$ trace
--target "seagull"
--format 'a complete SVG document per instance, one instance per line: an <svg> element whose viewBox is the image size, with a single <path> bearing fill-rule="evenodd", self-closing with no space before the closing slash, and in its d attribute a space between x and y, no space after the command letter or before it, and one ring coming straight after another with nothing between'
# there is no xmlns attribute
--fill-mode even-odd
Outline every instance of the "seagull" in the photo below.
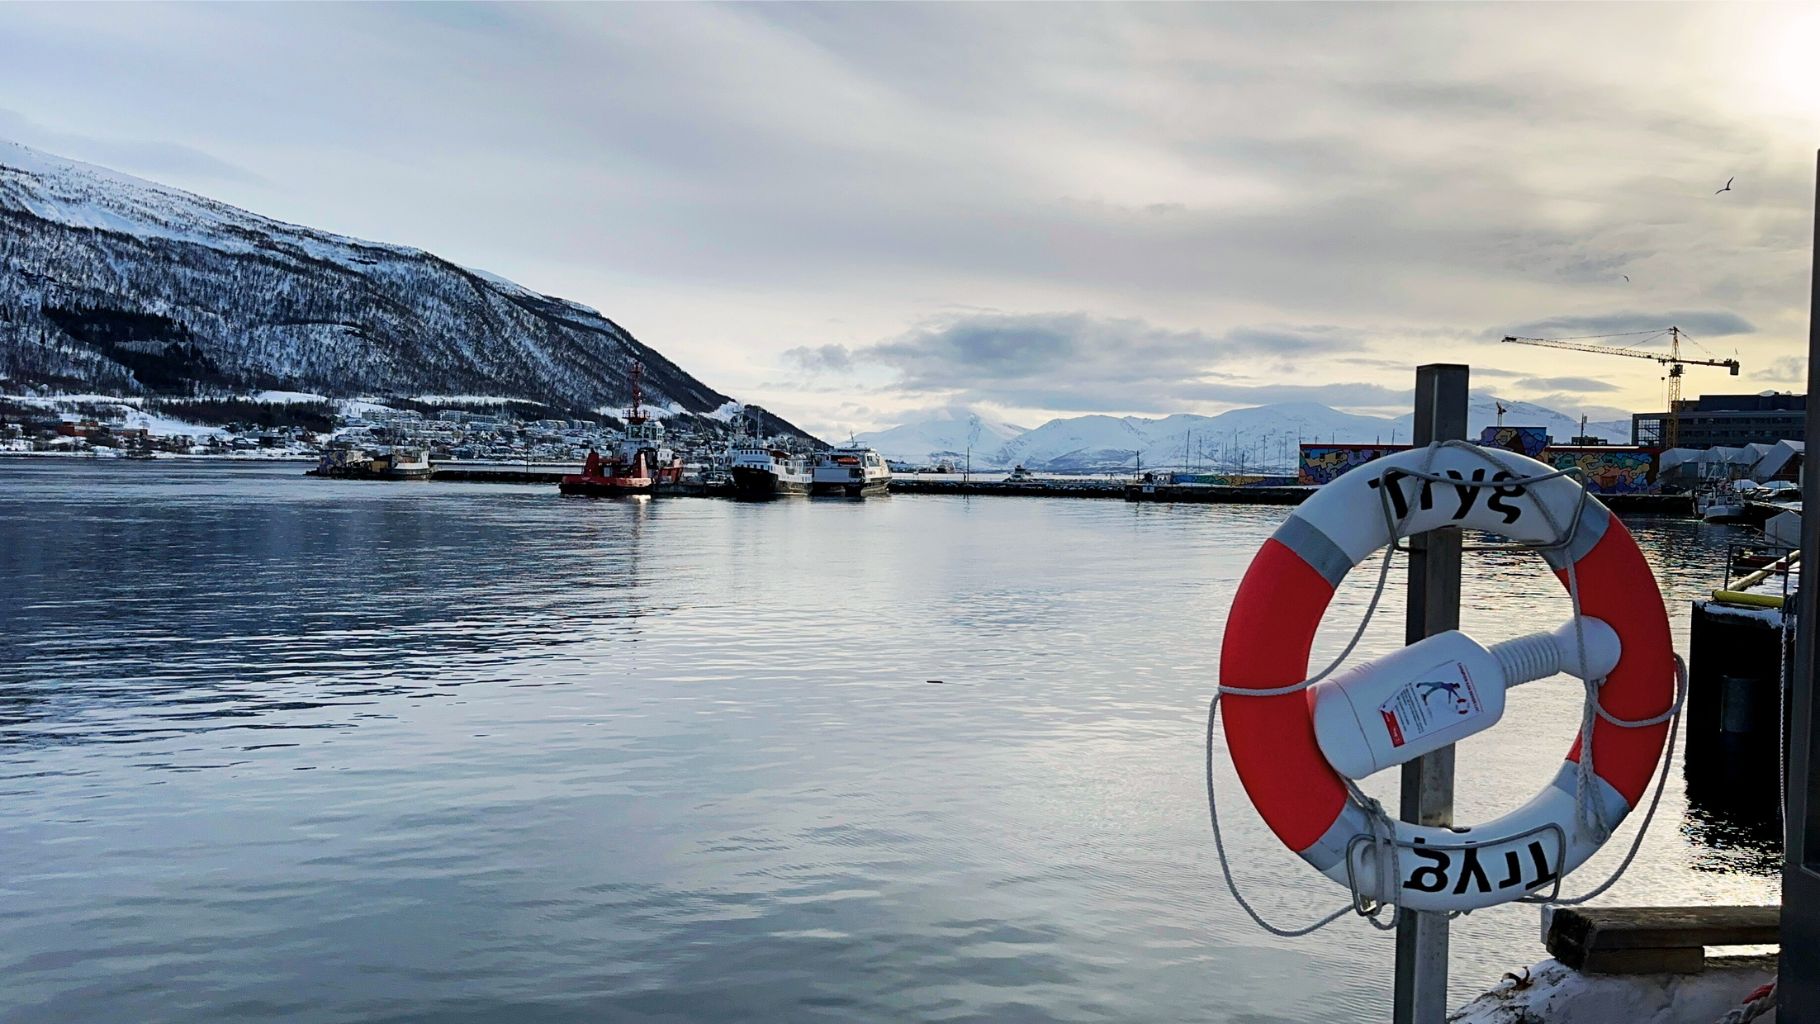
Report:
<svg viewBox="0 0 1820 1024"><path fill-rule="evenodd" d="M1719 194L1723 192L1732 190L1732 182L1736 179L1735 178L1729 178L1725 186L1721 189L1715 191L1715 195Z"/></svg>

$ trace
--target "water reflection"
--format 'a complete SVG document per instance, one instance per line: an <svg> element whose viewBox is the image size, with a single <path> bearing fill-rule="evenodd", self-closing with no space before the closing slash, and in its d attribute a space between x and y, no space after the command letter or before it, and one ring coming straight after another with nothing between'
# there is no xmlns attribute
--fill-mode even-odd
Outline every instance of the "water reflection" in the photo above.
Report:
<svg viewBox="0 0 1820 1024"><path fill-rule="evenodd" d="M274 473L192 466L164 473L152 497L125 480L93 475L79 504L59 490L61 475L33 465L0 507L0 577L9 580L4 665L0 665L0 743L17 746L130 741L190 732L346 728L357 718L317 711L381 706L385 698L431 698L452 687L506 678L516 663L559 657L565 648L601 641L636 643L648 605L643 534L657 509L645 498L574 503L540 543L521 547L501 540L525 532L513 511L527 495L426 514L425 494L399 494L396 489L320 482L342 494L297 492L292 500L259 500Z"/></svg>
<svg viewBox="0 0 1820 1024"><path fill-rule="evenodd" d="M1281 942L1251 929L1218 886L1200 785L1201 723L1233 587L1283 509L924 497L857 502L572 501L540 488L305 481L295 468L0 462L0 840L10 865L0 931L9 1013L39 1021L701 1020L1381 1020L1388 989L1389 944L1360 926L1311 942ZM1508 722L1463 747L1461 813L1477 818L1520 802L1554 770L1577 721L1578 689L1538 684L1515 692ZM1612 899L1750 902L1772 894L1772 881L1710 868L1705 835L1659 828ZM1470 563L1465 624L1494 638L1566 616L1566 595L1533 557L1493 554ZM1304 918L1343 899L1233 802L1234 861L1281 918ZM1697 523L1643 521L1632 525L1667 588L1677 636L1686 643L1686 600L1710 584L1723 542ZM1534 910L1508 907L1457 921L1455 983L1463 993L1536 956ZM1362 571L1342 589L1321 640L1331 654L1370 590ZM1364 650L1401 645L1401 574ZM1664 820L1695 813L1676 775Z"/></svg>

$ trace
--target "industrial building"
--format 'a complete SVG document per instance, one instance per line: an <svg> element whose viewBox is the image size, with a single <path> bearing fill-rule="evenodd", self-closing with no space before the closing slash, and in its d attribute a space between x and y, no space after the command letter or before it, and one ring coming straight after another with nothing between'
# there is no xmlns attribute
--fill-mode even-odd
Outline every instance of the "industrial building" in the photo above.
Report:
<svg viewBox="0 0 1820 1024"><path fill-rule="evenodd" d="M1676 447L1687 448L1735 447L1753 443L1770 444L1783 440L1805 441L1805 395L1770 392L1750 395L1703 395L1693 400L1678 402L1673 412L1638 413L1632 415L1632 444L1648 447L1662 447L1669 416L1676 418Z"/></svg>

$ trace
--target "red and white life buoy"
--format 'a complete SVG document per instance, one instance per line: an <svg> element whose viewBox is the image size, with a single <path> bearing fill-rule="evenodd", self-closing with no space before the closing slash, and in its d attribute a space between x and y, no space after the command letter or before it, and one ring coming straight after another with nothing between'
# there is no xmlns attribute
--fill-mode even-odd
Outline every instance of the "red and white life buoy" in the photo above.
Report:
<svg viewBox="0 0 1820 1024"><path fill-rule="evenodd" d="M1315 724L1316 689L1253 697L1243 691L1280 689L1307 679L1314 636L1337 586L1351 569L1399 535L1405 537L1449 526L1481 530L1542 548L1543 556L1565 584L1568 564L1575 566L1582 615L1609 625L1622 649L1598 694L1601 707L1613 718L1633 722L1660 717L1676 700L1675 666L1667 616L1651 570L1627 529L1574 480L1531 458L1459 445L1398 453L1345 473L1297 508L1259 551L1239 586L1225 631L1220 668L1228 748L1249 797L1280 840L1323 873L1362 894L1384 893L1370 821L1320 747ZM1462 910L1491 906L1547 889L1594 854L1605 838L1576 827L1578 739L1561 769L1533 800L1497 820L1465 828L1397 824L1398 872L1392 901L1412 910ZM1593 793L1600 820L1613 828L1642 798L1663 748L1668 722L1629 727L1599 718L1593 729ZM1421 481L1411 473L1443 476L1448 482ZM1572 543L1560 547L1556 529L1564 528Z"/></svg>

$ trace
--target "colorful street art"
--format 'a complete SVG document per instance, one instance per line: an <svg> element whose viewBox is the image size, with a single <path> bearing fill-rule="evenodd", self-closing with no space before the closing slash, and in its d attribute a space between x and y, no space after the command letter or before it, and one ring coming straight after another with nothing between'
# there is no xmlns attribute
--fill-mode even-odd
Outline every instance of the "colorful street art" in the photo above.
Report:
<svg viewBox="0 0 1820 1024"><path fill-rule="evenodd" d="M1352 469L1384 456L1407 450L1408 446L1396 445L1332 444L1328 445L1302 444L1300 450L1299 483L1305 485L1320 485L1328 483Z"/></svg>
<svg viewBox="0 0 1820 1024"><path fill-rule="evenodd" d="M1593 492L1602 494L1651 492L1656 490L1654 452L1631 448L1594 447L1551 447L1542 454L1542 461L1558 469L1579 468L1585 486Z"/></svg>
<svg viewBox="0 0 1820 1024"><path fill-rule="evenodd" d="M1478 444L1484 447L1494 447L1519 453L1532 458L1539 458L1551 439L1545 427L1501 426L1487 426L1482 429Z"/></svg>
<svg viewBox="0 0 1820 1024"><path fill-rule="evenodd" d="M1543 462L1558 469L1578 468L1587 487L1596 494L1643 493L1656 491L1654 452L1642 449L1590 446L1586 447L1549 447L1537 449L1536 456ZM1407 450L1408 446L1341 444L1321 445L1305 444L1301 446L1301 459L1298 481L1304 485L1321 485L1332 481L1347 471L1384 456ZM1489 446L1499 439L1518 444L1532 444L1533 436L1523 436L1532 431L1546 438L1538 428L1489 428L1481 434L1480 443ZM1521 433L1507 437L1497 436L1500 431Z"/></svg>
<svg viewBox="0 0 1820 1024"><path fill-rule="evenodd" d="M1189 485L1239 487L1293 486L1299 482L1299 478L1285 475L1272 475L1225 473L1203 473L1171 472L1169 476L1169 483L1177 485Z"/></svg>

